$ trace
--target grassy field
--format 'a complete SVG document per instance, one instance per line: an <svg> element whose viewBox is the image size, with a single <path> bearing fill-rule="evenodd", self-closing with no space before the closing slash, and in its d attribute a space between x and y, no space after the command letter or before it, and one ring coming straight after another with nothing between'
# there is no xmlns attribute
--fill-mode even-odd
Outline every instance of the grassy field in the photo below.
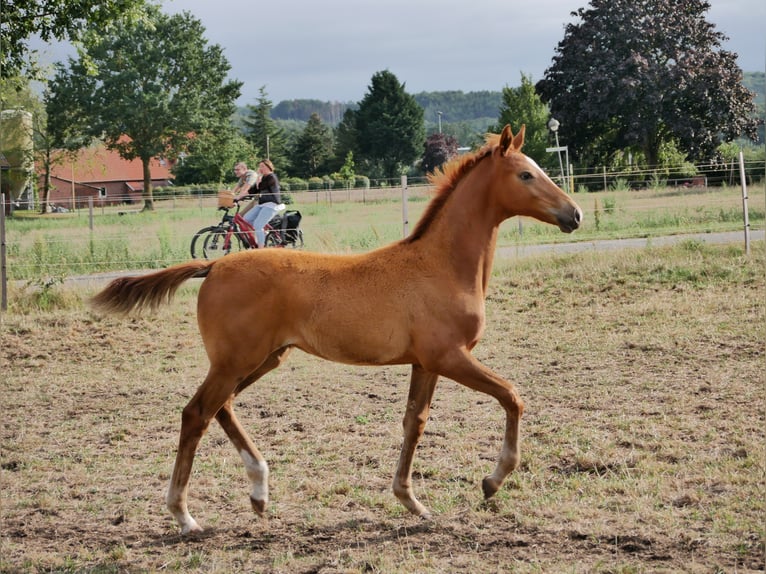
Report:
<svg viewBox="0 0 766 574"><path fill-rule="evenodd" d="M214 197L158 201L155 213L125 213L125 207L94 209L92 232L88 211L42 216L21 213L8 220L8 272L11 279L26 280L34 283L56 281L69 276L111 270L157 268L188 259L190 239L198 229L216 223L221 217L216 211ZM573 235L561 234L556 228L526 219L513 218L502 226L498 246L636 237L737 230L743 229L741 191L738 187L681 189L667 188L652 190L606 192L574 195L584 212L584 226ZM323 192L293 194L295 208L301 211L307 249L334 252L365 251L401 238L403 234L401 190L368 190L362 203L360 192L338 192L332 200ZM766 206L765 187L761 184L750 189L749 215L752 228L763 229ZM408 217L411 231L427 203L429 188L409 188Z"/></svg>
<svg viewBox="0 0 766 574"><path fill-rule="evenodd" d="M430 522L413 518L397 502L389 489L400 445L408 368L363 369L328 363L299 353L240 397L236 411L271 465L269 518L257 519L250 509L247 478L237 455L216 423L201 443L191 483L190 507L206 534L182 539L162 502L176 447L181 410L205 374L207 363L194 320L196 286L192 283L155 315L121 319L94 315L82 305L89 290L52 286L41 311L40 294L14 290L15 310L0 316L0 389L5 409L0 429L0 572L154 572L385 573L492 572L547 573L764 572L766 444L764 245L759 241L748 258L740 248L687 242L675 247L498 260L487 306L488 330L474 353L486 364L516 383L527 406L522 424L522 465L491 502L482 502L480 481L492 468L501 443L504 417L495 401L444 379L437 389L429 424L414 461L416 494L435 514Z"/></svg>

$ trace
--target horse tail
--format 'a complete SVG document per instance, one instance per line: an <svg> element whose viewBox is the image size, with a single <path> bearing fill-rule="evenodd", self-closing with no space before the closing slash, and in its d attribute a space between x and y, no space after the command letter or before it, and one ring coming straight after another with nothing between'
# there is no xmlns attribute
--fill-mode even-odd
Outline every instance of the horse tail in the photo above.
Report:
<svg viewBox="0 0 766 574"><path fill-rule="evenodd" d="M194 260L189 262L172 266L160 271L141 276L122 277L113 280L101 291L90 300L91 306L98 311L125 314L137 309L142 310L146 308L154 310L162 303L169 302L180 285L185 281L192 278L203 278L207 276L215 261Z"/></svg>

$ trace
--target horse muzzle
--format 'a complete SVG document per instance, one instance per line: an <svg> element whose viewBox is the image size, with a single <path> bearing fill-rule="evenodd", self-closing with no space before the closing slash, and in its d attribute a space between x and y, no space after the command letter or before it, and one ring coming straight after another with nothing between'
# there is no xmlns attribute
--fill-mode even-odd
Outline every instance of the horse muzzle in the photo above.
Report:
<svg viewBox="0 0 766 574"><path fill-rule="evenodd" d="M582 211L576 204L561 211L557 214L557 223L561 231L567 233L571 233L580 227L583 216Z"/></svg>

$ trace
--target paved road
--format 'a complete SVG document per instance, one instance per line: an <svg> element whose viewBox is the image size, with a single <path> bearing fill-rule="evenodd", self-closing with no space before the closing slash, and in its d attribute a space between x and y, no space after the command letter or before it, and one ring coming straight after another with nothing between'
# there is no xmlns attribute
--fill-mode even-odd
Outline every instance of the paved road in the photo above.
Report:
<svg viewBox="0 0 766 574"><path fill-rule="evenodd" d="M606 240L587 242L573 242L553 244L525 245L497 248L496 258L510 258L530 256L542 253L570 253L588 251L605 251L629 248L643 248L649 246L663 246L690 240L695 240L707 243L734 243L741 242L744 247L744 232L732 232L690 234L645 238ZM69 284L98 286L118 277L147 274L155 270L138 270L134 271L117 271L91 275L66 277L65 282ZM765 237L764 230L753 230L750 235L751 243L755 241L764 241Z"/></svg>
<svg viewBox="0 0 766 574"><path fill-rule="evenodd" d="M509 258L529 256L541 253L569 253L587 251L607 251L628 248L644 248L650 246L662 246L675 244L684 241L694 240L706 243L741 243L744 248L744 231L731 232L688 234L647 238L637 238L593 241L589 242L573 242L553 244L525 245L498 248L496 256ZM751 246L753 241L764 241L765 235L764 230L751 230L750 236Z"/></svg>

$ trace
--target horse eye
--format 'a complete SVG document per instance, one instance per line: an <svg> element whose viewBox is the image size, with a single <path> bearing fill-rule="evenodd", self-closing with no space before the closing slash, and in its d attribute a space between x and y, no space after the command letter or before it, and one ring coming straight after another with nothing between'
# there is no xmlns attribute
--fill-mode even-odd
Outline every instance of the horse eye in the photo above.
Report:
<svg viewBox="0 0 766 574"><path fill-rule="evenodd" d="M533 179L534 177L531 173L527 171L524 171L519 174L520 179L523 181L527 181Z"/></svg>

